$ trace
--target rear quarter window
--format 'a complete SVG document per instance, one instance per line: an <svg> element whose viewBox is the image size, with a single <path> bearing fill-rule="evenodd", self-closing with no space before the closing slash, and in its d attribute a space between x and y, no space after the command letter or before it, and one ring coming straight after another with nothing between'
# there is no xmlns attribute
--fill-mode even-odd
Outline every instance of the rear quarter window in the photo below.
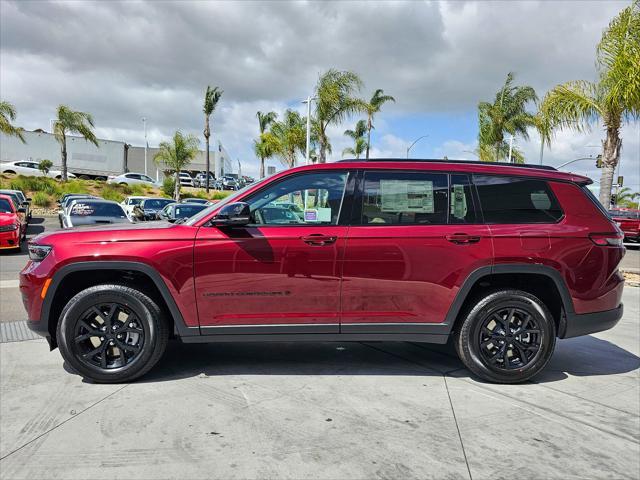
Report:
<svg viewBox="0 0 640 480"><path fill-rule="evenodd" d="M514 177L479 175L474 175L473 180L478 192L485 223L494 224L519 224L542 223L555 223L561 219L563 214L559 204L547 182L543 180Z"/></svg>

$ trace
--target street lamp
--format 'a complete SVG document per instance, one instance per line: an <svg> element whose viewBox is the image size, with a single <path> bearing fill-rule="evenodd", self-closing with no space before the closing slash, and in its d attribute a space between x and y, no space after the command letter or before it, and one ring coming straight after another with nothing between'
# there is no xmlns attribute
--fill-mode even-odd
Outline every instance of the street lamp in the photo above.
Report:
<svg viewBox="0 0 640 480"><path fill-rule="evenodd" d="M143 126L144 130L144 137L145 141L144 152L144 172L146 176L147 174L147 136L146 121L146 117L142 117Z"/></svg>
<svg viewBox="0 0 640 480"><path fill-rule="evenodd" d="M420 140L429 136L428 134L417 138L406 150L406 158L409 159L409 153L412 147Z"/></svg>
<svg viewBox="0 0 640 480"><path fill-rule="evenodd" d="M589 156L587 157L581 157L564 163L557 167L555 168L559 170L559 169L564 167L572 163L579 161L589 160L593 160L594 158L593 156Z"/></svg>
<svg viewBox="0 0 640 480"><path fill-rule="evenodd" d="M311 102L318 99L318 97L314 97L308 96L307 99L302 101L301 103L307 103L307 113L306 136L306 165L308 165L310 160L310 137L311 115Z"/></svg>

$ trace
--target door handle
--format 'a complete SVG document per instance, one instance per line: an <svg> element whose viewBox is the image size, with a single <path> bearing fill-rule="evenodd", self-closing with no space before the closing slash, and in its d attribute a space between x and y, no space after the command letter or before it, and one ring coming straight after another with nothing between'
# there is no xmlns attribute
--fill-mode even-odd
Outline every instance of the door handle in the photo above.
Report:
<svg viewBox="0 0 640 480"><path fill-rule="evenodd" d="M309 234L311 235L301 237L302 241L310 245L319 246L323 246L335 243L338 237L334 236L330 236L322 234Z"/></svg>
<svg viewBox="0 0 640 480"><path fill-rule="evenodd" d="M446 240L452 243L460 245L470 244L479 242L481 237L479 236L469 235L465 233L456 233L452 234L445 235Z"/></svg>

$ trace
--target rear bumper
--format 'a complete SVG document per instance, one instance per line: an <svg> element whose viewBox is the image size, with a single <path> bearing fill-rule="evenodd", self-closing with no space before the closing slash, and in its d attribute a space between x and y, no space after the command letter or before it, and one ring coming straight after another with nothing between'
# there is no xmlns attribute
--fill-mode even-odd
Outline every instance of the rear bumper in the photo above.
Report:
<svg viewBox="0 0 640 480"><path fill-rule="evenodd" d="M621 303L617 308L610 310L600 312L585 314L568 314L561 325L559 333L559 338L571 338L607 330L613 328L619 321L622 318L624 309Z"/></svg>

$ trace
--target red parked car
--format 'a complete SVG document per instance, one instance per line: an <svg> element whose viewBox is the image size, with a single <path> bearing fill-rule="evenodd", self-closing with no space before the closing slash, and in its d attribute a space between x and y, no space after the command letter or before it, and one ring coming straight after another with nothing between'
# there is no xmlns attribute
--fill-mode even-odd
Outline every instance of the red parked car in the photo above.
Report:
<svg viewBox="0 0 640 480"><path fill-rule="evenodd" d="M494 382L518 383L538 373L549 361L557 338L568 338L612 328L623 315L621 300L624 281L617 267L624 254L622 233L586 187L590 179L550 168L456 161L369 160L332 163L290 169L249 186L181 223L150 223L41 234L30 243L30 259L19 278L31 328L45 337L81 375L99 382L126 382L147 373L162 355L170 336L187 343L255 341L404 341L446 343L451 337L462 361L474 374ZM301 213L287 208L293 202L301 207Z"/></svg>
<svg viewBox="0 0 640 480"><path fill-rule="evenodd" d="M25 238L27 226L26 215L26 210L23 208L17 208L10 196L0 194L0 250L9 249L20 249L20 241Z"/></svg>
<svg viewBox="0 0 640 480"><path fill-rule="evenodd" d="M608 211L611 216L619 225L624 234L625 240L631 242L640 242L640 210L636 209L616 209Z"/></svg>

